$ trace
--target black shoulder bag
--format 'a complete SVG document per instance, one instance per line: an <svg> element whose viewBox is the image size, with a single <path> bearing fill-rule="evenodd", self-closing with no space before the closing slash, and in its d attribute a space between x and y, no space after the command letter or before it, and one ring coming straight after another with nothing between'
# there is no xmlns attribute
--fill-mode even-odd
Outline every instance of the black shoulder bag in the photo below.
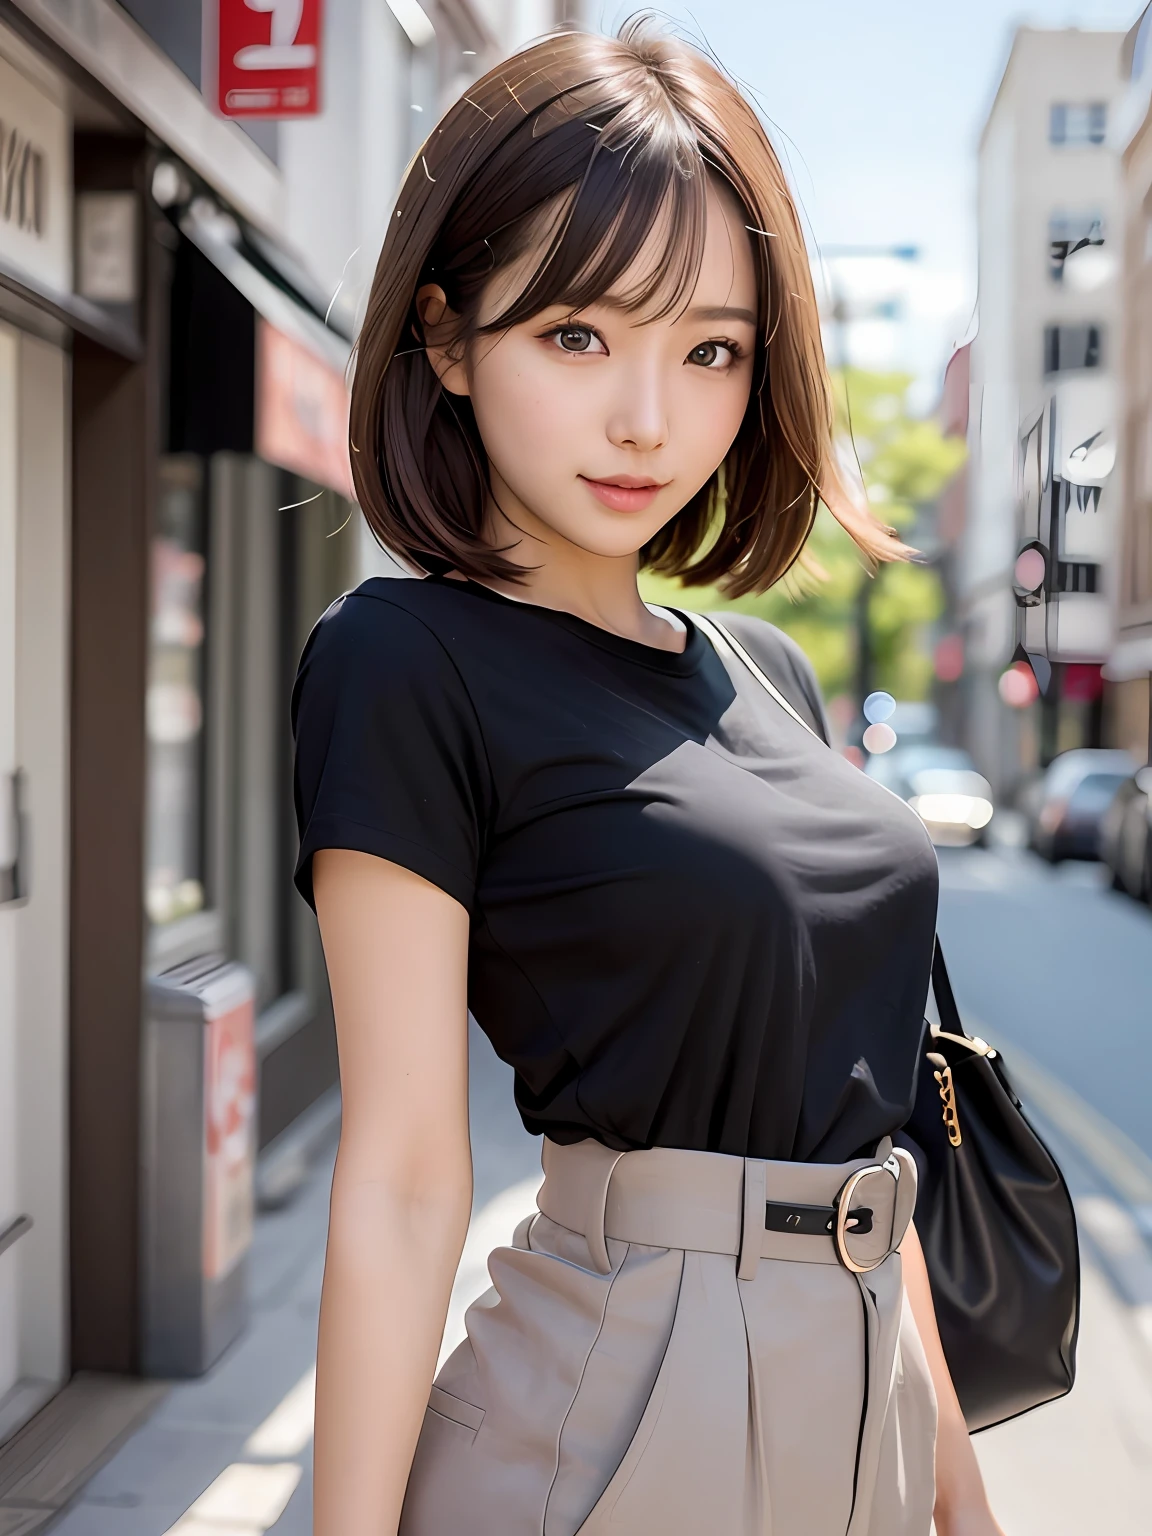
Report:
<svg viewBox="0 0 1152 1536"><path fill-rule="evenodd" d="M925 1255L942 1343L969 1430L985 1429L1065 1394L1073 1387L1079 1311L1079 1260L1075 1218L1069 1190L1050 1152L1024 1114L1005 1071L1001 1054L963 1029L939 944L933 958L932 984L941 1025L927 1027L913 1113L904 1130L917 1160L919 1177L915 1222Z"/></svg>
<svg viewBox="0 0 1152 1536"><path fill-rule="evenodd" d="M1079 1313L1079 1256L1075 1218L1069 1190L1050 1152L1025 1115L1006 1074L1000 1053L963 1030L939 944L933 958L932 982L941 1026L926 1026L913 1110L904 1130L919 1172L915 1224L923 1247L943 1347L969 1430L986 1429L1067 1393L1073 1385ZM716 619L690 615L724 657L726 649L736 656L791 717L816 734L734 636Z"/></svg>

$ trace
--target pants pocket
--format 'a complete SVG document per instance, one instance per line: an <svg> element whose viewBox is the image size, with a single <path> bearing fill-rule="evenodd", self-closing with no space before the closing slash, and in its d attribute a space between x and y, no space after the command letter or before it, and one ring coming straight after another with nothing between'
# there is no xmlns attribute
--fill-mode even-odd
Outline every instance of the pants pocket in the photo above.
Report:
<svg viewBox="0 0 1152 1536"><path fill-rule="evenodd" d="M470 1432L470 1438L474 1439L484 1420L484 1411L468 1403L434 1384L430 1391L428 1411L440 1418L446 1419Z"/></svg>
<svg viewBox="0 0 1152 1536"><path fill-rule="evenodd" d="M713 1531L735 1536L765 1529L765 1521L748 1517L749 1486L746 1476L749 1389L747 1340L732 1257L691 1252L682 1255L682 1274L671 1335L640 1422L616 1470L578 1532L578 1536L692 1536Z"/></svg>
<svg viewBox="0 0 1152 1536"><path fill-rule="evenodd" d="M503 1536L506 1528L497 1515L484 1520L484 1497L477 1498L477 1463L485 1460L475 1449L476 1436L485 1412L437 1386L432 1386L410 1473L399 1528L400 1536L450 1536L467 1531L472 1536Z"/></svg>

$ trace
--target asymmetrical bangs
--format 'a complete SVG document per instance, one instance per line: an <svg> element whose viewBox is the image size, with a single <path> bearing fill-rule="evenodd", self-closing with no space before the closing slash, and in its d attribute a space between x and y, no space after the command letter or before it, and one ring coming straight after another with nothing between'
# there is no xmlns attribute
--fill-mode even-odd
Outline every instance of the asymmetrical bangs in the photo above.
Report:
<svg viewBox="0 0 1152 1536"><path fill-rule="evenodd" d="M418 570L517 579L518 568L483 540L488 466L469 400L444 391L426 355L414 297L423 283L439 283L459 321L453 345L462 348L558 306L574 311L606 299L656 321L688 302L699 274L705 241L709 176L726 185L745 213L757 275L758 341L751 398L737 439L714 477L641 552L644 564L692 584L720 583L731 595L766 589L789 569L802 550L822 498L871 560L902 558L909 552L848 493L837 472L832 443L832 407L808 258L787 181L759 120L734 86L700 52L641 21L628 22L617 39L561 32L534 44L476 83L448 112L409 169L385 240L357 348L351 415L352 468L360 506L380 543ZM481 301L497 273L515 277L497 315L480 324Z"/></svg>
<svg viewBox="0 0 1152 1536"><path fill-rule="evenodd" d="M450 307L463 317L470 316L492 275L533 256L530 272L500 314L480 329L492 334L528 320L553 305L576 310L609 296L628 311L646 310L653 320L669 315L694 286L702 259L706 226L706 182L695 164L700 156L658 100L649 115L615 110L598 100L605 92L585 89L559 101L509 135L508 158L524 172L528 155L537 161L534 176L498 193L504 174L503 155L487 166L447 221L434 246L428 272L444 287ZM641 269L637 261L655 232L661 256ZM477 242L476 228L487 230Z"/></svg>

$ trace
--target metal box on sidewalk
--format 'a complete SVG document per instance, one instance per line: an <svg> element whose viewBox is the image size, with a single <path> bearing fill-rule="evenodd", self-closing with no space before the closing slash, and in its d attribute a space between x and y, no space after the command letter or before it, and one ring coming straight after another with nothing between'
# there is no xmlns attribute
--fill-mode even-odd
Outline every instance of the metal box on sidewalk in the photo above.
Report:
<svg viewBox="0 0 1152 1536"><path fill-rule="evenodd" d="M253 980L245 967L212 955L191 961L148 980L145 1017L142 1149L143 1371L148 1376L191 1376L205 1371L242 1330L248 1316L247 1257L252 1235L256 1081Z"/></svg>

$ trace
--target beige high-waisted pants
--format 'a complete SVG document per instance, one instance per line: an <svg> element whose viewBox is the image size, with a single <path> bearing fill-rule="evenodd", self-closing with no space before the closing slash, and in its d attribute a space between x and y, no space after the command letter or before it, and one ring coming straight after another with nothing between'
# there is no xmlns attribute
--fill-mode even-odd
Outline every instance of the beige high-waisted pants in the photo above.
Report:
<svg viewBox="0 0 1152 1536"><path fill-rule="evenodd" d="M489 1259L493 1287L468 1310L468 1337L444 1364L432 1392L413 1465L400 1530L407 1536L929 1536L934 1493L935 1398L921 1343L904 1293L898 1247L914 1207L915 1173L911 1160L882 1142L875 1164L795 1164L662 1149L619 1154L589 1140L566 1148L546 1141L539 1212ZM873 1166L852 1192L850 1206L869 1208L871 1231L843 1236L844 1257L870 1270L850 1271L831 1236L765 1229L766 1204L829 1207L852 1172Z"/></svg>

